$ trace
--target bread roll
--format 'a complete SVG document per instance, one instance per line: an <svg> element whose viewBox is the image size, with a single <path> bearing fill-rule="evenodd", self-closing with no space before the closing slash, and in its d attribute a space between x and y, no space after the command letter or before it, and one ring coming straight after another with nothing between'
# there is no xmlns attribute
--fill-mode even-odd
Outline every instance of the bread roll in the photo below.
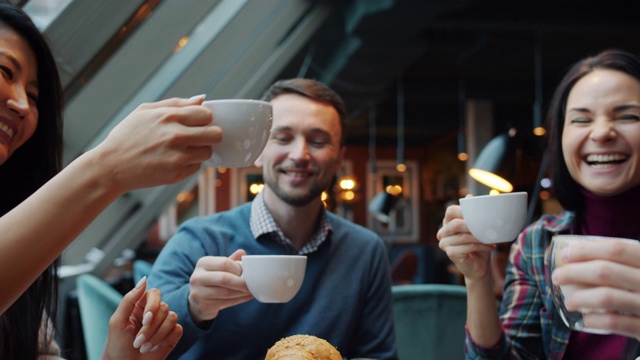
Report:
<svg viewBox="0 0 640 360"><path fill-rule="evenodd" d="M282 339L275 343L268 351L265 360L343 360L343 358L335 347L323 339L310 335L294 335Z"/></svg>

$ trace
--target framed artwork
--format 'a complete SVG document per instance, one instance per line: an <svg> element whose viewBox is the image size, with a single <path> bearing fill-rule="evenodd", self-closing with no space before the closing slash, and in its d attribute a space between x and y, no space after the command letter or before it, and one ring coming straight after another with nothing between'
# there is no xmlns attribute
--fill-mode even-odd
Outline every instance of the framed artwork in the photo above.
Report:
<svg viewBox="0 0 640 360"><path fill-rule="evenodd" d="M371 211L367 211L367 226L378 234L386 241L390 243L398 242L409 243L415 243L419 241L419 208L418 163L414 161L406 161L406 171L400 173L396 169L396 161L390 160L379 160L373 173L368 164L367 172L371 175L367 179L367 205L371 204L375 197L383 192L394 193L399 199L386 209L383 221Z"/></svg>

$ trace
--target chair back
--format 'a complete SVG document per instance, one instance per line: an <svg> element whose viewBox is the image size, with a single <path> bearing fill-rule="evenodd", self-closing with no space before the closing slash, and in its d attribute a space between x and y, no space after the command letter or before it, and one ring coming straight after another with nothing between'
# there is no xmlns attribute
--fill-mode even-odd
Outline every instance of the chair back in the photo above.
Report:
<svg viewBox="0 0 640 360"><path fill-rule="evenodd" d="M457 359L464 359L465 324L466 320L466 288L460 285L438 284L412 284L392 286L395 327L399 358L403 360Z"/></svg>
<svg viewBox="0 0 640 360"><path fill-rule="evenodd" d="M85 346L88 360L100 360L106 344L108 333L108 327L110 318L122 300L123 295L101 278L91 274L82 274L77 279L77 286L78 302Z"/></svg>
<svg viewBox="0 0 640 360"><path fill-rule="evenodd" d="M133 271L133 284L137 284L139 280L146 276L147 276L151 273L152 263L142 259L138 259L133 261L132 269Z"/></svg>

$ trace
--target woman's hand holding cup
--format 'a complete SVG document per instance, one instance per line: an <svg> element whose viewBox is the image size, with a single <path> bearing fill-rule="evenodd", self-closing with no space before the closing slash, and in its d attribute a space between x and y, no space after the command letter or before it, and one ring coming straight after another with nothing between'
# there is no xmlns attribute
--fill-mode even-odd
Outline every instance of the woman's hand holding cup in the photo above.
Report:
<svg viewBox="0 0 640 360"><path fill-rule="evenodd" d="M484 243L490 244L514 241L525 225L527 214L527 192L515 192L492 195L488 195L469 197L460 199L460 204L465 221L472 234L480 241Z"/></svg>
<svg viewBox="0 0 640 360"><path fill-rule="evenodd" d="M490 254L495 248L495 243L514 241L525 224L527 212L527 192L517 192L496 195L470 196L460 199L460 205L453 205L447 208L443 222L443 226L437 233L440 248L444 250L457 267L463 274L466 280L487 278L491 275L490 262Z"/></svg>
<svg viewBox="0 0 640 360"><path fill-rule="evenodd" d="M439 241L439 246L454 263L457 268L464 276L466 281L472 279L485 279L491 276L490 259L491 253L496 246L492 244L483 244L471 234L462 215L462 211L460 205L452 205L447 207L443 221L443 225L436 234Z"/></svg>
<svg viewBox="0 0 640 360"><path fill-rule="evenodd" d="M615 333L640 339L640 298L638 294L640 289L640 243L636 240L595 236L556 235L553 239L547 261L551 275L550 285L555 293L556 306L569 327L576 330L598 333Z"/></svg>
<svg viewBox="0 0 640 360"><path fill-rule="evenodd" d="M99 177L105 181L109 180L109 188L119 194L140 188L175 183L195 173L200 169L203 162L210 158L213 152L212 147L221 142L223 137L221 128L212 123L213 119L211 110L201 104L205 96L188 99L173 98L151 103L141 104L115 127L110 132L106 139L88 153L92 162L96 164L96 168L108 175Z"/></svg>

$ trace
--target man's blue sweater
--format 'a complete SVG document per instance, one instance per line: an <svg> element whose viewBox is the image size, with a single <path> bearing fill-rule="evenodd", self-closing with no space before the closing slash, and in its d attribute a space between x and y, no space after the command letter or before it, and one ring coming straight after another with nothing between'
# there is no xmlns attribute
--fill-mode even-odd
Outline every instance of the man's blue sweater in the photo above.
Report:
<svg viewBox="0 0 640 360"><path fill-rule="evenodd" d="M157 287L163 293L163 299L178 315L185 332L180 342L169 358L198 359L264 359L268 348L282 338L296 334L308 334L323 338L335 346L345 358L365 357L380 359L397 359L393 322L390 273L386 249L382 240L372 231L326 212L334 232L315 252L308 254L306 274L300 291L290 302L282 304L264 304L254 300L222 310L212 322L201 328L192 321L188 307L189 281L198 260L204 256L228 256L238 249L244 249L249 254L289 254L284 247L271 239L263 237L255 240L249 226L251 207L250 203L228 211L187 221L179 228L177 233L164 247L154 265L149 280L149 287Z"/></svg>

